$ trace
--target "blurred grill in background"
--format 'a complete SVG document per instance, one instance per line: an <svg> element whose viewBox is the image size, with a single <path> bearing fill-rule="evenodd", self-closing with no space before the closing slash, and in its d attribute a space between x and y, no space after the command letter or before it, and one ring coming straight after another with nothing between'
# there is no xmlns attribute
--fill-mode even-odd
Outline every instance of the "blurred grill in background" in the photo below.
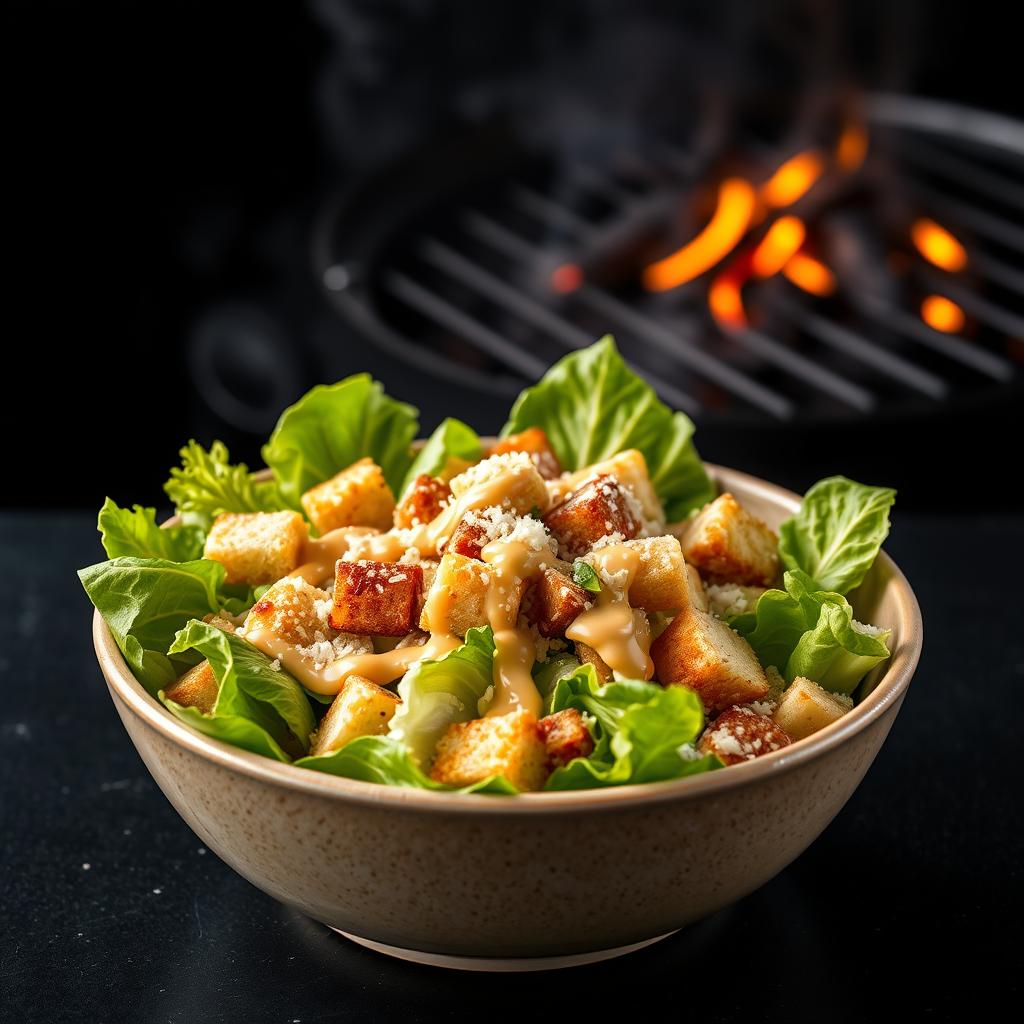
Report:
<svg viewBox="0 0 1024 1024"><path fill-rule="evenodd" d="M281 409L311 384L367 369L421 409L428 428L447 413L495 430L512 395L558 357L608 331L667 401L697 420L701 454L797 487L832 471L900 485L903 507L1017 509L1015 493L950 483L991 478L1006 453L993 439L1019 434L1024 374L1024 131L999 76L1000 42L984 30L982 12L882 4L823 5L801 0L760 4L372 2L314 0L306 10L182 13L154 39L141 32L106 78L82 53L60 53L64 66L87 62L100 82L89 119L71 118L65 130L99 161L74 214L91 220L76 236L75 276L99 271L88 289L93 319L74 303L75 331L101 340L102 358L88 359L79 345L68 392L107 395L81 418L117 458L126 500L138 492L157 502L160 471L187 437L220 438L251 464ZM88 464L59 489L44 477L11 498L20 504L97 502Z"/></svg>

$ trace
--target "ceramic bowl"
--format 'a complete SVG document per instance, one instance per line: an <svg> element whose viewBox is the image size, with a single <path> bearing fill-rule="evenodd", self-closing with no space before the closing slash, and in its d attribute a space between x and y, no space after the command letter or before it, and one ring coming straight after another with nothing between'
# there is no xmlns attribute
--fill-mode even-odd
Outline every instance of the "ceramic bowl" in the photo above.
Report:
<svg viewBox="0 0 1024 1024"><path fill-rule="evenodd" d="M860 619L891 628L892 658L865 681L866 695L852 712L817 734L752 762L678 781L586 792L539 793L508 797L461 795L379 786L294 768L194 733L168 713L133 677L100 616L94 618L95 650L117 710L145 764L168 799L208 848L264 892L368 946L422 962L476 969L535 969L591 961L637 949L741 898L780 872L816 838L844 805L875 758L896 717L922 650L922 625L918 603L904 576L884 553L852 600ZM709 466L717 484L774 527L798 507L799 496L734 470Z"/></svg>

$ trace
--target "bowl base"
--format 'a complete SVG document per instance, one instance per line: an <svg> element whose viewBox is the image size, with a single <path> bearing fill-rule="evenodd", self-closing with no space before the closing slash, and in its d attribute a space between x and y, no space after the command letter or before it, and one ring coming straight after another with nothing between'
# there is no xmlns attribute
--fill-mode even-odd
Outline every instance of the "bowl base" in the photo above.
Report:
<svg viewBox="0 0 1024 1024"><path fill-rule="evenodd" d="M673 931L636 943L613 948L575 954L535 957L492 958L479 956L465 956L442 954L403 948L382 943L337 929L332 929L348 939L379 953L407 961L430 966L456 970L487 972L525 972L558 969L584 965L623 956L656 943L677 933Z"/></svg>

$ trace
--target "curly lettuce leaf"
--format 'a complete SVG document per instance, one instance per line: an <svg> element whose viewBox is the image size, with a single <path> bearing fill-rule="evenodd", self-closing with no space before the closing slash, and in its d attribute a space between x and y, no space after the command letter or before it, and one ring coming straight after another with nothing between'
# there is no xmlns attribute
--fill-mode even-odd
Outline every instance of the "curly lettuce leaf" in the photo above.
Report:
<svg viewBox="0 0 1024 1024"><path fill-rule="evenodd" d="M895 499L896 490L864 485L840 476L823 479L808 490L796 515L780 526L779 556L785 568L802 570L816 581L818 589L844 595L860 584L874 561L889 531L889 511Z"/></svg>
<svg viewBox="0 0 1024 1024"><path fill-rule="evenodd" d="M483 715L493 695L493 661L495 648L491 629L487 627L470 629L466 634L465 642L439 659L422 661L413 666L398 685L398 693L403 702L391 720L388 735L407 746L416 764L428 765L433 756L438 740L450 724L465 722Z"/></svg>
<svg viewBox="0 0 1024 1024"><path fill-rule="evenodd" d="M192 561L202 557L204 539L203 532L198 526L184 524L162 528L156 522L156 510L135 504L131 509L120 507L108 496L98 514L97 526L103 546L109 558L128 556L147 558L158 558L176 562Z"/></svg>
<svg viewBox="0 0 1024 1024"><path fill-rule="evenodd" d="M273 470L281 496L289 507L300 508L300 495L313 486L327 480L363 457L370 457L380 466L392 491L398 494L413 459L411 444L418 430L418 414L416 408L386 396L381 385L366 374L358 374L332 385L317 385L297 402L284 411L263 451L264 461Z"/></svg>
<svg viewBox="0 0 1024 1024"><path fill-rule="evenodd" d="M574 470L611 457L624 449L637 448L643 453L655 489L670 520L682 518L714 497L712 485L692 443L693 423L681 412L673 412L658 399L652 388L625 365L610 335L588 348L571 353L552 366L542 379L519 394L501 436L520 432L531 426L543 428L564 468Z"/></svg>
<svg viewBox="0 0 1024 1024"><path fill-rule="evenodd" d="M214 441L208 453L196 440L192 440L180 451L182 466L171 470L164 489L185 525L198 526L206 533L217 516L225 512L245 512L276 511L286 508L272 480L258 481L245 464L230 465L228 450L222 442Z"/></svg>
<svg viewBox="0 0 1024 1024"><path fill-rule="evenodd" d="M396 496L403 494L415 478L422 474L439 477L453 459L472 463L479 460L483 450L479 436L473 429L458 419L446 418L435 430L420 450L406 473L400 488Z"/></svg>

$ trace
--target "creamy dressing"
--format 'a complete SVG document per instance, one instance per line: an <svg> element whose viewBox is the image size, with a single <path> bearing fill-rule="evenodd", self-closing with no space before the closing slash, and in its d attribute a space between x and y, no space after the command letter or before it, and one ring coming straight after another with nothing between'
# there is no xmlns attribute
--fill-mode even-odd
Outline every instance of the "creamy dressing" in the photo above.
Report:
<svg viewBox="0 0 1024 1024"><path fill-rule="evenodd" d="M352 540L357 537L363 538L375 535L377 531L368 527L342 527L329 532L318 538L306 538L303 544L302 555L302 564L289 575L300 576L312 585L318 585L328 579L333 579L336 563L348 550Z"/></svg>

